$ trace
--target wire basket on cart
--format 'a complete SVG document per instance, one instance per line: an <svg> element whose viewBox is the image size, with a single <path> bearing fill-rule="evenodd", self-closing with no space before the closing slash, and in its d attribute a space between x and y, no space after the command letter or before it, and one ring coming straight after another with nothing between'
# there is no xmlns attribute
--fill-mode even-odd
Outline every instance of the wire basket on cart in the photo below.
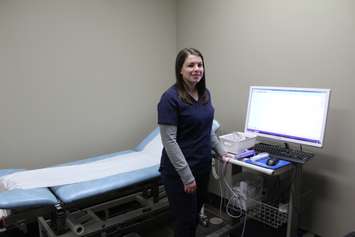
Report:
<svg viewBox="0 0 355 237"><path fill-rule="evenodd" d="M284 204L279 204L278 207L256 200L249 199L249 203L250 202L254 204L249 206L251 207L246 211L247 218L251 218L263 223L276 229L287 223L288 219L289 212L288 208L289 208L288 203ZM300 196L304 203L310 202L312 191L308 190L303 192ZM302 208L298 210L303 213L304 209Z"/></svg>
<svg viewBox="0 0 355 237"><path fill-rule="evenodd" d="M233 188L233 195L228 203L228 208L234 212L234 217L238 217L242 215L246 215L247 217L258 221L276 229L287 223L288 219L288 204L279 206L279 203L272 204L263 202L263 180L261 176L254 173L244 172L240 172L236 177L235 184Z"/></svg>
<svg viewBox="0 0 355 237"><path fill-rule="evenodd" d="M260 222L276 229L277 229L287 223L288 219L288 212L286 211L280 211L280 209L271 205L264 203L263 202L251 199L248 199L248 206L246 210L241 206L239 205L229 206L229 212L238 213L238 217L244 216L245 215L249 218L256 220Z"/></svg>
<svg viewBox="0 0 355 237"><path fill-rule="evenodd" d="M288 212L286 211L280 211L280 209L271 205L259 201L253 200L251 202L255 202L252 208L249 208L246 213L248 217L254 219L267 225L277 229L286 223L287 223L288 217Z"/></svg>

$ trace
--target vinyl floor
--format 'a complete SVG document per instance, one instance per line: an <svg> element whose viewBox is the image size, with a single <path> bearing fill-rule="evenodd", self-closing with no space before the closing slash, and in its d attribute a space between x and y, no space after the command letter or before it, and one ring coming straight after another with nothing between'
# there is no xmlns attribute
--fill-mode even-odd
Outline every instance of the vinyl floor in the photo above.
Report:
<svg viewBox="0 0 355 237"><path fill-rule="evenodd" d="M207 226L199 225L197 230L196 237L254 237L258 236L267 237L286 237L286 226L276 230L273 228L260 223L251 219L247 219L245 226L243 220L236 221L229 218L224 214L220 217L219 211L212 207L207 207L205 213L207 216L209 221ZM124 233L114 234L109 236L116 237L174 237L174 228L172 218L167 214L148 224L137 227L135 230ZM17 230L0 233L0 237L38 237L38 230L36 225L30 227L28 233L24 234ZM297 237L321 237L300 230Z"/></svg>

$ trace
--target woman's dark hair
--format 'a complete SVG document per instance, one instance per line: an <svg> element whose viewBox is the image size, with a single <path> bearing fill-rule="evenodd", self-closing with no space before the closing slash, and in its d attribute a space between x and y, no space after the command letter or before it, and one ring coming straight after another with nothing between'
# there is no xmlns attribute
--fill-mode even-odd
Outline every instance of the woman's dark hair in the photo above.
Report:
<svg viewBox="0 0 355 237"><path fill-rule="evenodd" d="M189 55L194 55L200 57L202 60L203 68L205 68L204 61L202 54L196 49L192 48L184 48L178 53L176 58L175 65L176 83L179 96L183 101L189 104L193 103L192 97L188 94L187 90L186 85L181 74L181 70L184 63L186 59ZM205 75L205 71L204 69L203 74L203 75L200 81L196 84L196 88L198 92L199 98L199 100L203 103L207 103L209 99L209 97L208 93L206 89Z"/></svg>

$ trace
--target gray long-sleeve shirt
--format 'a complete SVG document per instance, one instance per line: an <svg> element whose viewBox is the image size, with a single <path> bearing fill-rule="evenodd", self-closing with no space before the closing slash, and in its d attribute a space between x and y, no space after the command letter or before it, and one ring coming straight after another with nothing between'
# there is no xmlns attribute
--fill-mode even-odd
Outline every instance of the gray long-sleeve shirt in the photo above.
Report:
<svg viewBox="0 0 355 237"><path fill-rule="evenodd" d="M161 137L163 145L167 153L169 159L172 164L176 170L181 179L184 184L192 183L195 179L187 162L182 151L179 146L176 139L177 130L177 126L171 125L165 125L159 124L160 129ZM217 154L221 156L226 153L218 139L216 135L214 130L212 128L211 133L211 142L212 148Z"/></svg>

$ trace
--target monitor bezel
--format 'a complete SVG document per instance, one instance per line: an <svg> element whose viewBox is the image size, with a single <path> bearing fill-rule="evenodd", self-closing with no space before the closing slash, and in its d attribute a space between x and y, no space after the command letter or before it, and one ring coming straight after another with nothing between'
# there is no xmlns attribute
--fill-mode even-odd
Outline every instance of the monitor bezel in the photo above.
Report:
<svg viewBox="0 0 355 237"><path fill-rule="evenodd" d="M245 134L275 140L279 142L287 142L305 145L321 148L324 144L324 139L328 114L328 110L330 101L330 96L331 90L323 88L311 88L291 87L287 87L265 86L250 86L249 93L244 130ZM279 134L270 134L264 133L258 130L248 130L248 125L250 113L251 107L250 109L252 98L252 94L254 89L271 90L278 90L291 91L289 90L298 91L307 91L311 92L313 91L325 93L326 97L326 101L325 105L321 130L321 134L320 138L319 143L311 140L312 139L303 138L291 137L291 135Z"/></svg>

